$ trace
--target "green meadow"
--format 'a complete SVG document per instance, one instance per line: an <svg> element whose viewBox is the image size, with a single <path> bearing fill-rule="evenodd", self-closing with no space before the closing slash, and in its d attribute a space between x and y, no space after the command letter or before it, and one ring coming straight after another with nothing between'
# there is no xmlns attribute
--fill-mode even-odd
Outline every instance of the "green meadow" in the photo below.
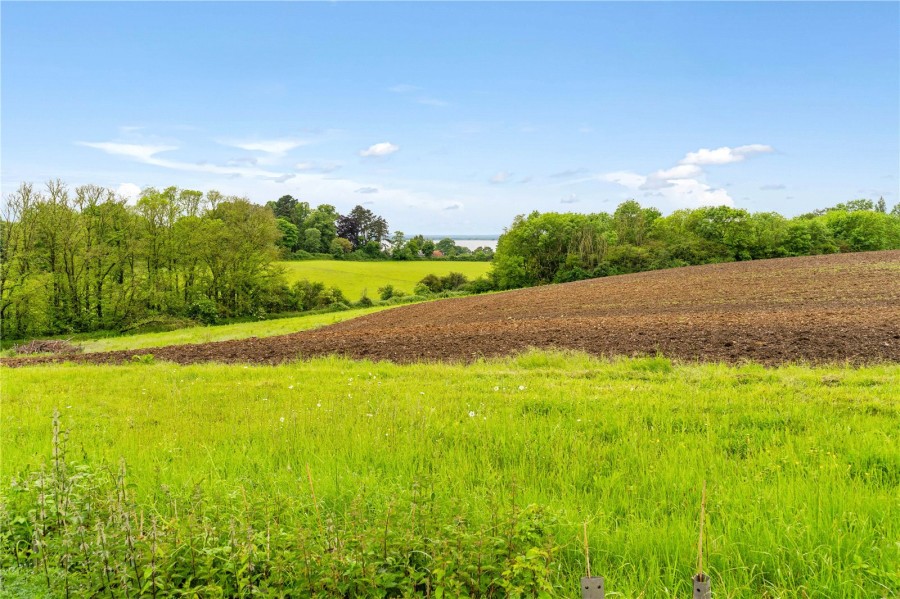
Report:
<svg viewBox="0 0 900 599"><path fill-rule="evenodd" d="M376 261L370 262L327 260L313 260L309 261L290 261L276 263L284 268L287 280L291 283L303 279L321 282L328 286L340 288L349 301L357 301L364 291L372 298L377 298L379 288L390 285L409 294L413 292L416 284L428 274L443 276L453 272L462 273L471 280L487 273L493 265L489 262L417 261Z"/></svg>
<svg viewBox="0 0 900 599"><path fill-rule="evenodd" d="M592 572L606 577L607 597L688 597L696 564L701 487L708 484L704 564L718 598L890 598L900 592L900 447L900 365L833 367L674 364L663 358L604 360L568 353L537 352L470 365L373 363L327 358L276 366L144 363L110 367L65 365L2 370L2 572L5 596L177 596L580 597L579 580L585 569L582 529L587 522Z"/></svg>
<svg viewBox="0 0 900 599"><path fill-rule="evenodd" d="M202 326L179 329L172 331L119 336L87 340L79 343L84 352L96 352L139 349L174 345L204 343L254 337L267 337L292 333L322 327L360 316L388 309L393 306L375 306L367 308L359 308L343 311L308 314L292 317L224 325Z"/></svg>

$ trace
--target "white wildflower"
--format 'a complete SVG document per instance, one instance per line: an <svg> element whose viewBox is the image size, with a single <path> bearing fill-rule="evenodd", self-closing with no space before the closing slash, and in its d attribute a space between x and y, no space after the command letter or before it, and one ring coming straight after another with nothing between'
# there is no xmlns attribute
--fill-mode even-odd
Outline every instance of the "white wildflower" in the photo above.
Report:
<svg viewBox="0 0 900 599"><path fill-rule="evenodd" d="M469 415L470 418L474 417L477 414L473 411L470 411L468 415Z"/></svg>

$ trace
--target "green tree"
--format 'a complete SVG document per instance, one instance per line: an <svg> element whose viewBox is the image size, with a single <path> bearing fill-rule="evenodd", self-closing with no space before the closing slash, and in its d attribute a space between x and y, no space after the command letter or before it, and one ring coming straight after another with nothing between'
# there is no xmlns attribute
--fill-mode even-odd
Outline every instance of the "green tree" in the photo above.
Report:
<svg viewBox="0 0 900 599"><path fill-rule="evenodd" d="M281 233L281 237L277 242L278 246L282 248L286 254L298 248L299 244L299 233L297 227L291 222L284 218L280 217L276 219L276 225Z"/></svg>
<svg viewBox="0 0 900 599"><path fill-rule="evenodd" d="M322 236L320 230L314 227L310 227L305 230L302 246L305 251L309 252L316 253L321 251L322 243Z"/></svg>

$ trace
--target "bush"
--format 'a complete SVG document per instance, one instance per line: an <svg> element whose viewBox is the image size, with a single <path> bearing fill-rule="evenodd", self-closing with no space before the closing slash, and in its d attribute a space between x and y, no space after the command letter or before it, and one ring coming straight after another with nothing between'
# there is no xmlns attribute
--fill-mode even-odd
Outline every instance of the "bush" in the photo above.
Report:
<svg viewBox="0 0 900 599"><path fill-rule="evenodd" d="M440 278L433 274L427 274L424 278L420 280L419 285L421 285L428 289L429 292L434 293L438 293L443 290L443 284Z"/></svg>
<svg viewBox="0 0 900 599"><path fill-rule="evenodd" d="M359 300L353 306L363 308L374 306L374 303L371 298L369 298L366 291L364 290Z"/></svg>
<svg viewBox="0 0 900 599"><path fill-rule="evenodd" d="M390 299L394 296L394 290L393 286L389 284L385 286L378 289L379 296L382 301Z"/></svg>
<svg viewBox="0 0 900 599"><path fill-rule="evenodd" d="M455 272L451 272L445 276L440 278L441 286L441 290L457 290L459 289L468 282L468 278L461 273Z"/></svg>
<svg viewBox="0 0 900 599"><path fill-rule="evenodd" d="M485 276L482 276L475 279L464 286L462 289L470 293L477 294L493 291L497 289L495 282L491 279Z"/></svg>
<svg viewBox="0 0 900 599"><path fill-rule="evenodd" d="M215 301L208 298L202 298L194 301L189 307L187 312L188 316L201 322L207 325L211 325L216 323L218 319L218 308Z"/></svg>

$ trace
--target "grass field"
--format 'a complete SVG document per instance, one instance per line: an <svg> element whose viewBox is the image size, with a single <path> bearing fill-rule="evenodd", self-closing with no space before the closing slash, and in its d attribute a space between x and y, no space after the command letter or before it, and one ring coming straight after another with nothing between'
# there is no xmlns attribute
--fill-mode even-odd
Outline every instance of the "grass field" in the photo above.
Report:
<svg viewBox="0 0 900 599"><path fill-rule="evenodd" d="M149 348L180 344L204 343L252 337L267 337L292 333L316 328L387 309L393 306L377 306L328 313L310 314L293 317L225 325L192 327L165 332L120 336L85 341L80 343L84 352L94 352Z"/></svg>
<svg viewBox="0 0 900 599"><path fill-rule="evenodd" d="M50 583L59 597L68 583L59 564L68 564L71 595L169 595L174 587L193 586L184 596L576 596L583 569L582 522L588 520L593 573L606 576L607 597L688 597L696 556L700 488L709 481L705 569L712 575L714 596L734 598L889 597L900 591L897 569L900 532L899 365L844 367L673 365L665 358L598 360L578 354L533 353L470 365L399 365L326 358L272 367L148 363L114 367L62 366L3 370L1 556L8 596L35 596ZM53 460L52 414L57 408L68 434L61 460ZM34 560L15 566L14 545L38 547Z"/></svg>
<svg viewBox="0 0 900 599"><path fill-rule="evenodd" d="M451 272L459 272L465 275L471 280L487 273L491 266L490 262L396 261L366 262L314 260L312 261L300 261L278 262L286 271L286 277L290 283L302 279L322 282L329 286L335 286L342 290L346 297L352 301L358 300L364 291L372 298L377 298L379 288L389 284L409 294L420 280L428 274L443 276Z"/></svg>

